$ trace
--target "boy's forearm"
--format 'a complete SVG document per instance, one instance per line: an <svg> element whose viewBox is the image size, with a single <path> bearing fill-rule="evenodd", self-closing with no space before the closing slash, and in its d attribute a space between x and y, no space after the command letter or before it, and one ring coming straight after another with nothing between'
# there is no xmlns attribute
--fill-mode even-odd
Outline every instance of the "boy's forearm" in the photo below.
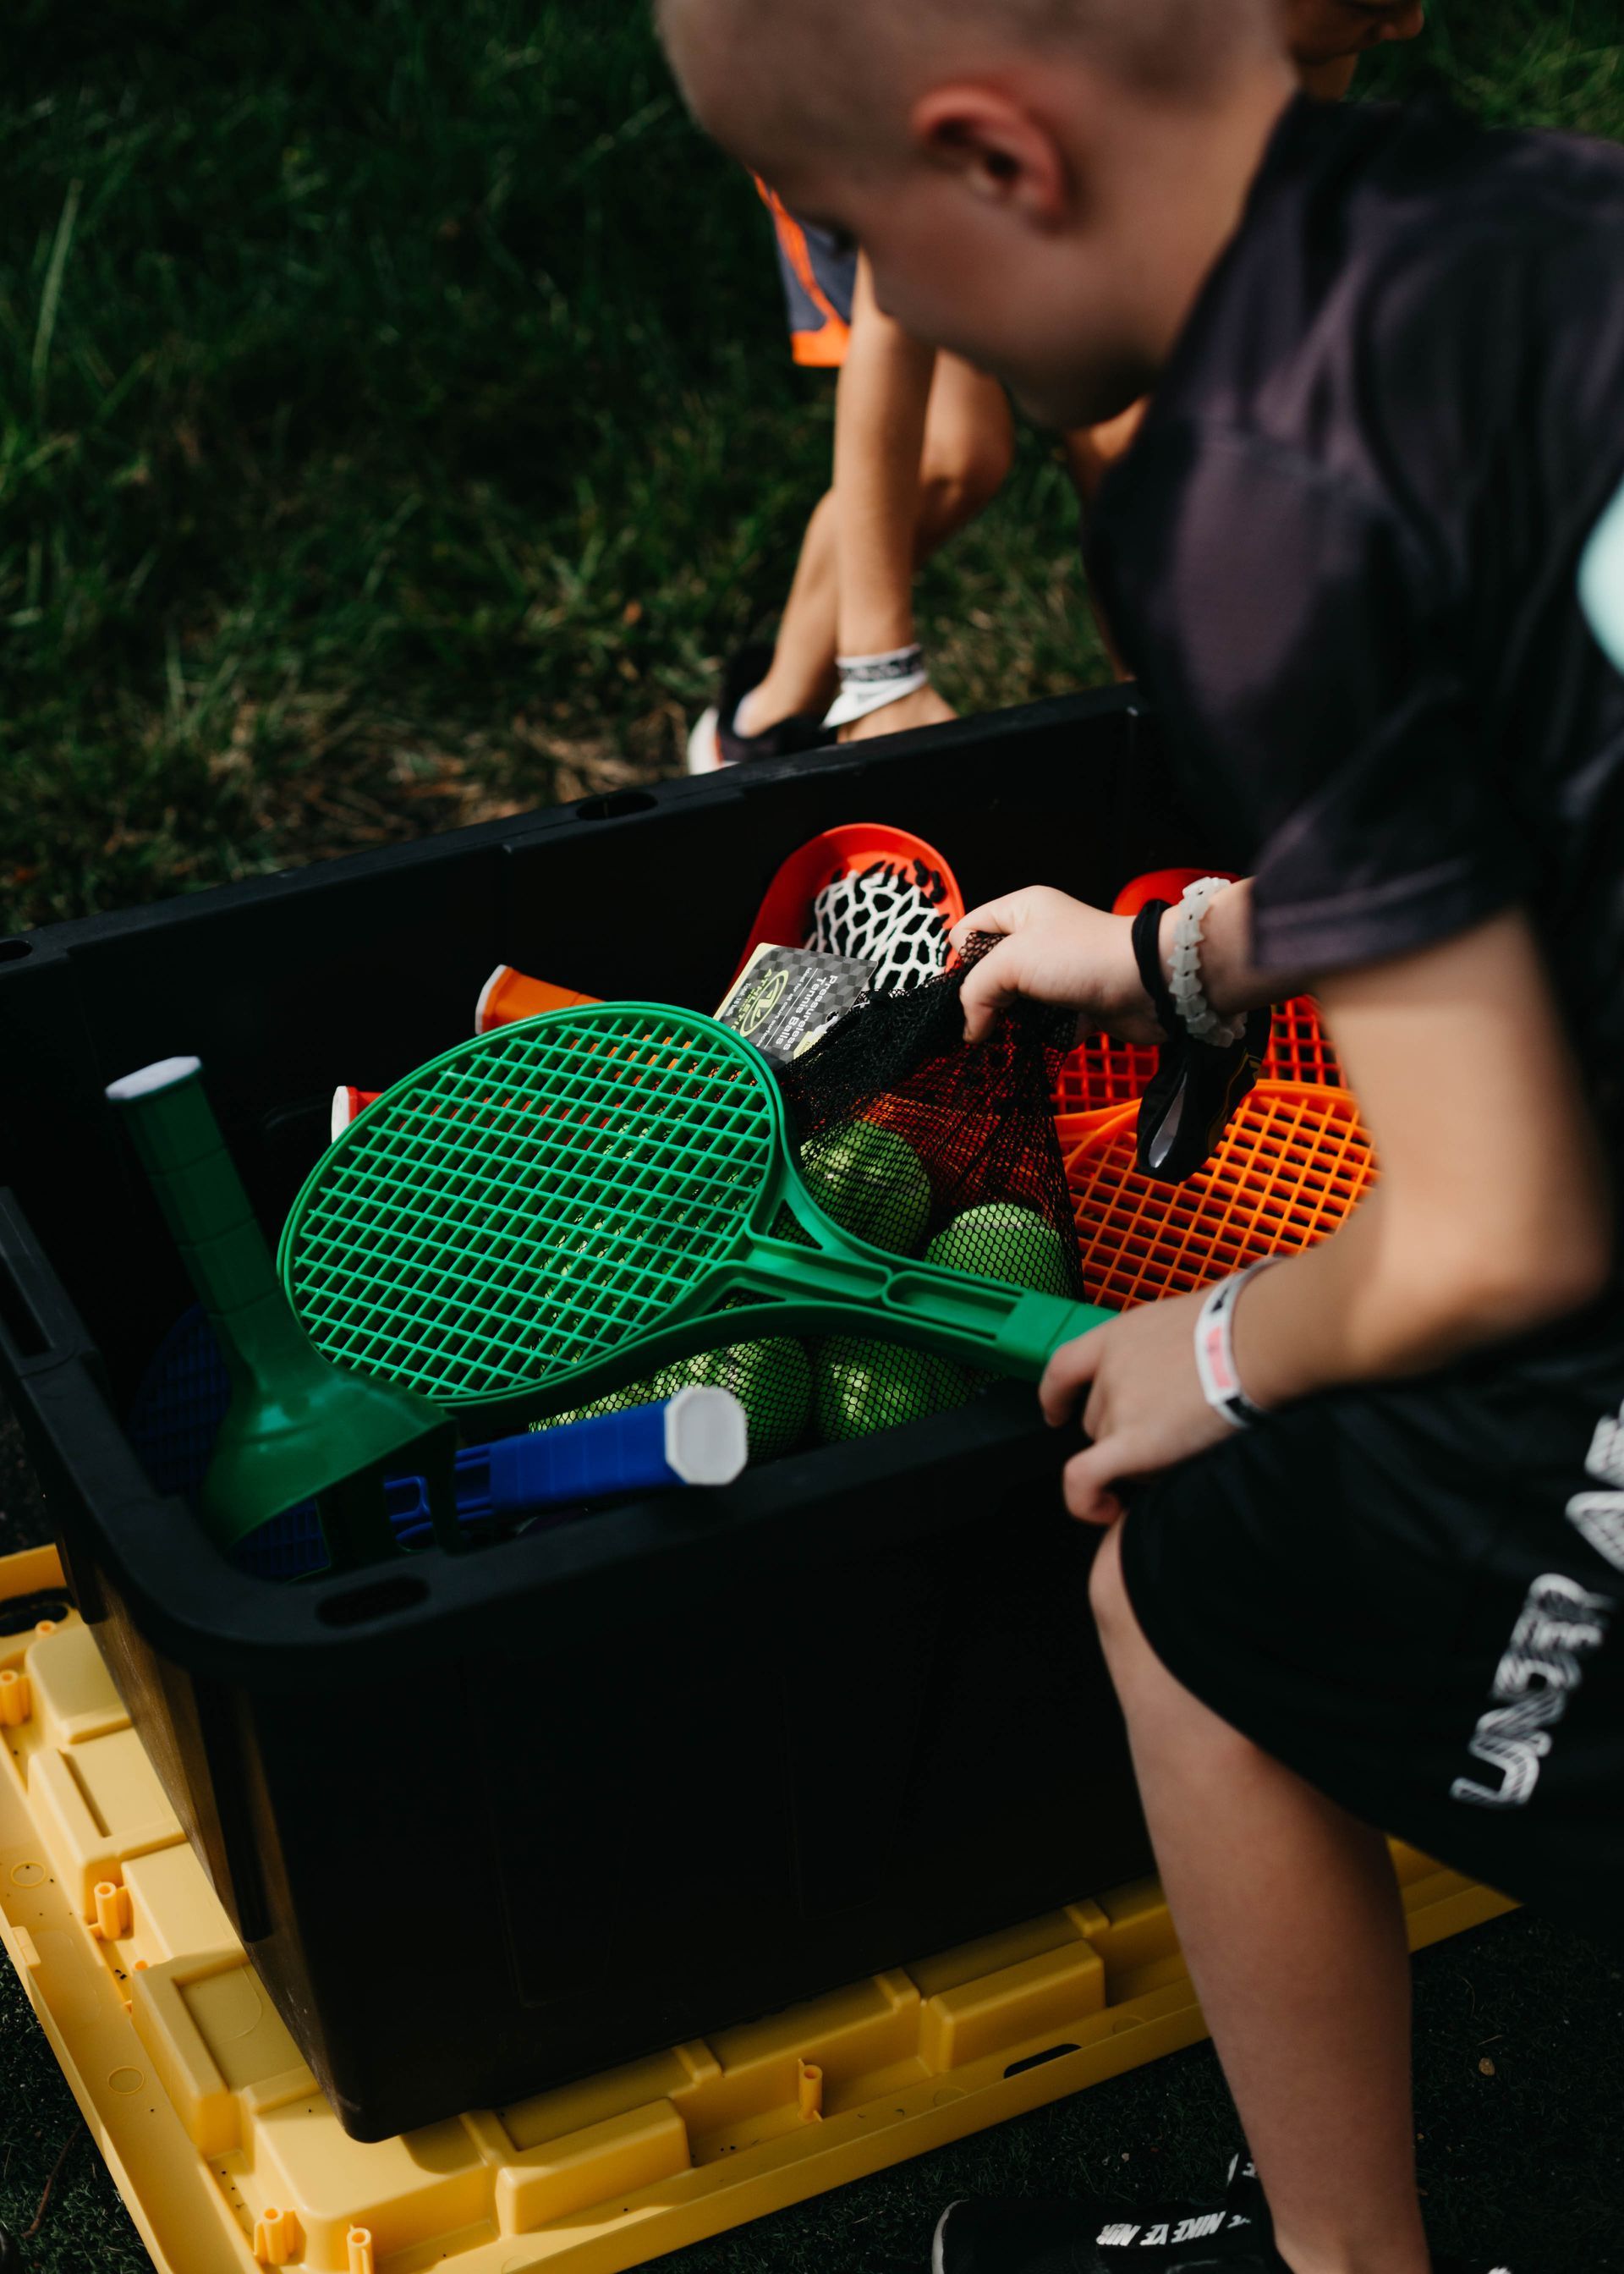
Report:
<svg viewBox="0 0 1624 2274"><path fill-rule="evenodd" d="M1333 1239L1278 1265L1246 1287L1236 1311L1234 1335L1237 1364L1249 1396L1268 1409L1355 1381L1397 1379L1436 1367L1509 1329L1476 1300L1472 1285L1429 1261L1426 1244L1409 1236L1381 1193L1377 1192Z"/></svg>
<svg viewBox="0 0 1624 2274"><path fill-rule="evenodd" d="M839 590L838 645L843 655L876 654L907 645L914 636L913 592L921 488L921 464L935 352L910 337L876 309L865 264L860 266L850 348L841 376L837 408L835 468Z"/></svg>

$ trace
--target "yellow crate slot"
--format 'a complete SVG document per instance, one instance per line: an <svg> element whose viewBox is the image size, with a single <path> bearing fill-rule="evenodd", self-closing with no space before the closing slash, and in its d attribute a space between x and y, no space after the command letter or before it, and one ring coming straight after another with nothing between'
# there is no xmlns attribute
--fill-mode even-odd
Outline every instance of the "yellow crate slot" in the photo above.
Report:
<svg viewBox="0 0 1624 2274"><path fill-rule="evenodd" d="M622 2113L516 2157L503 2168L497 2181L496 2204L503 2233L530 2233L564 2216L591 2210L611 2195L628 2195L690 2170L688 2129L668 2099Z"/></svg>
<svg viewBox="0 0 1624 2274"><path fill-rule="evenodd" d="M231 1924L194 1850L183 1840L125 1862L123 1879L131 1893L136 1920L133 1939L134 1956L154 1964L170 1958L239 1950Z"/></svg>
<svg viewBox="0 0 1624 2274"><path fill-rule="evenodd" d="M741 2027L726 2029L590 2079L375 2144L351 2140L342 2129L248 1962L191 1848L182 1840L85 1628L73 1615L26 1647L37 1710L0 1742L0 1935L161 2274L253 2274L268 2264L359 2274L613 2274L937 2146L1196 2041L1205 2029L1155 1882L1135 1882ZM1395 1851L1416 1946L1510 1909L1507 1901L1405 1849ZM37 1554L0 1560L0 1599L59 1583ZM118 1936L97 1936L96 1884L116 1890Z"/></svg>
<svg viewBox="0 0 1624 2274"><path fill-rule="evenodd" d="M25 1654L41 1723L43 1742L70 1746L126 1727L129 1720L89 1629L75 1618L57 1624L44 1622L49 1631L39 1631Z"/></svg>
<svg viewBox="0 0 1624 2274"><path fill-rule="evenodd" d="M1015 2042L1039 2052L1054 2044L1076 2040L1079 2030L1102 2010L1105 2000L1105 1967L1091 1945L1080 1940L1071 1948L1044 1953L938 1994L929 2001L924 2013L920 2051L929 2069L947 2072L1008 2051Z"/></svg>
<svg viewBox="0 0 1624 2274"><path fill-rule="evenodd" d="M309 2240L306 2263L341 2270L347 2263L349 2233L357 2224L373 2236L375 2254L388 2270L394 2254L432 2243L445 2248L453 2236L496 2237L495 2196L500 2173L489 2166L462 2120L450 2120L383 2142L365 2143L349 2139L318 2092L309 2091L256 2117L246 2129L246 2169L239 2184L260 2199L297 2208ZM449 2253L446 2263L460 2274L475 2268L481 2274L500 2262L465 2247L461 2263Z"/></svg>
<svg viewBox="0 0 1624 2274"><path fill-rule="evenodd" d="M125 1864L150 1850L178 1843L183 1835L134 1731L127 1727L80 1743L36 1744L26 1756L29 1804L58 1872L72 1889L79 1915L89 1924L97 1917L96 1888L99 1883L123 1884Z"/></svg>

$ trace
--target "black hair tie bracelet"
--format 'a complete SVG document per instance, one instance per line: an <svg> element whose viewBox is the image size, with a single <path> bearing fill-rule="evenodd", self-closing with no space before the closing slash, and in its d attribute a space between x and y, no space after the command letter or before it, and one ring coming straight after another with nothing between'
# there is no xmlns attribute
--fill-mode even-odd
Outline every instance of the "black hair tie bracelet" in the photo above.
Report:
<svg viewBox="0 0 1624 2274"><path fill-rule="evenodd" d="M1167 1038L1159 1048L1157 1071L1141 1097L1137 1123L1137 1164L1143 1173L1159 1181L1183 1183L1203 1167L1215 1151L1237 1107L1257 1081L1272 1031L1273 1013L1267 1005L1248 1014L1241 1038L1223 1046L1207 1043L1192 1035L1184 1026L1162 967L1159 930L1171 903L1153 900L1135 916L1132 937L1136 963L1156 1020Z"/></svg>

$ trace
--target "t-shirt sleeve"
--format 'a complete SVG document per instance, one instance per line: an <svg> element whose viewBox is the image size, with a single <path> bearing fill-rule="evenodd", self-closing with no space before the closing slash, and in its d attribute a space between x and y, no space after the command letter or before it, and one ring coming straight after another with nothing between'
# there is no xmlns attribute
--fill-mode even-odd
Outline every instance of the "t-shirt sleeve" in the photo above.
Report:
<svg viewBox="0 0 1624 2274"><path fill-rule="evenodd" d="M1255 436L1184 431L1159 439L1160 556L1131 611L1141 627L1142 673L1200 802L1253 855L1255 954L1265 968L1316 975L1415 951L1466 929L1519 897L1519 864L1460 659L1465 643L1451 616L1447 575L1424 539L1362 488Z"/></svg>

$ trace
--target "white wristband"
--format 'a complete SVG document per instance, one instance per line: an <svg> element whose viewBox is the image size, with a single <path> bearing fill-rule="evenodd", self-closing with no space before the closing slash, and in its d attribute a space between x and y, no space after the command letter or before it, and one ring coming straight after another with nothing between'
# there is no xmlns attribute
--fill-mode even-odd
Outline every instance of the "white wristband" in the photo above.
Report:
<svg viewBox="0 0 1624 2274"><path fill-rule="evenodd" d="M1233 1352L1233 1314L1244 1285L1279 1259L1267 1257L1214 1287L1198 1315L1194 1334L1195 1359L1203 1393L1209 1405L1237 1430L1248 1428L1267 1418L1266 1410L1256 1405L1241 1386Z"/></svg>
<svg viewBox="0 0 1624 2274"><path fill-rule="evenodd" d="M1214 1047L1228 1048L1242 1038L1247 1027L1244 1015L1229 1022L1220 1018L1207 1003L1200 981L1200 953L1205 913L1209 903L1229 887L1225 880L1209 877L1188 886L1182 897L1176 917L1169 961L1169 989L1183 1024L1193 1037Z"/></svg>
<svg viewBox="0 0 1624 2274"><path fill-rule="evenodd" d="M906 647L869 656L836 658L841 690L823 721L825 727L837 727L849 724L923 689L929 682L921 648L916 642Z"/></svg>

